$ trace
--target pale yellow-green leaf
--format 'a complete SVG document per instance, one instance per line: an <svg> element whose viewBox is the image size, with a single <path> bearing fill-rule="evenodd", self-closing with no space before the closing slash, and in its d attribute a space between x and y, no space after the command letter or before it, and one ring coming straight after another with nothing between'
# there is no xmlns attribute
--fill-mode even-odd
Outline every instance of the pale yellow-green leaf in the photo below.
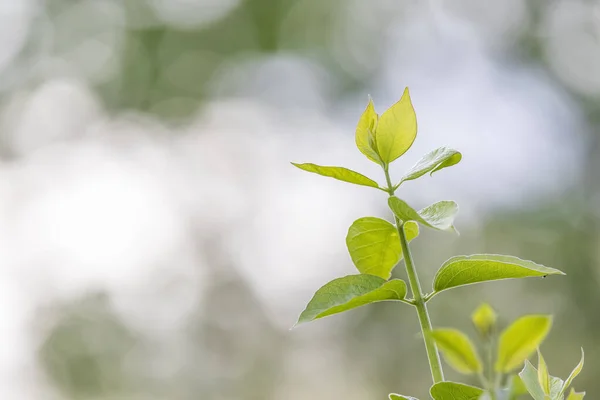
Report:
<svg viewBox="0 0 600 400"><path fill-rule="evenodd" d="M550 391L549 398L552 400L562 400L564 396L562 395L561 391L564 384L563 380L557 377L550 376Z"/></svg>
<svg viewBox="0 0 600 400"><path fill-rule="evenodd" d="M404 300L407 290L405 282L398 279L387 281L385 279L372 275L362 274L347 276L333 280L317 290L305 309L301 314L296 325L342 312L375 302L386 301L399 301Z"/></svg>
<svg viewBox="0 0 600 400"><path fill-rule="evenodd" d="M365 110L361 116L357 125L355 139L357 148L369 159L375 163L382 164L381 159L377 152L375 133L378 122L378 116L375 111L372 99L369 98L369 102Z"/></svg>
<svg viewBox="0 0 600 400"><path fill-rule="evenodd" d="M378 183L371 179L359 173L343 167L327 166L321 166L310 163L302 163L304 164L291 163L295 166L303 170L324 176L333 178L338 180L355 184L377 188L379 187Z"/></svg>
<svg viewBox="0 0 600 400"><path fill-rule="evenodd" d="M541 353L538 348L537 352L538 356L538 381L543 390L545 394L550 394L550 377L547 365Z"/></svg>
<svg viewBox="0 0 600 400"><path fill-rule="evenodd" d="M582 347L581 349L581 358L578 364L573 370L565 381L563 386L561 390L561 393L565 393L567 388L571 385L573 381L579 374L582 370L584 365L585 357L584 351Z"/></svg>
<svg viewBox="0 0 600 400"><path fill-rule="evenodd" d="M430 390L431 397L435 400L478 400L484 392L484 390L479 388L459 383L446 381L438 383L432 386Z"/></svg>
<svg viewBox="0 0 600 400"><path fill-rule="evenodd" d="M552 324L552 317L545 315L528 315L518 319L502 332L499 340L497 361L495 367L497 372L508 373L517 368L538 348L548 334Z"/></svg>
<svg viewBox="0 0 600 400"><path fill-rule="evenodd" d="M478 331L482 336L486 337L490 335L495 324L497 319L496 313L492 307L488 303L483 303L474 311L471 317L472 321L474 325Z"/></svg>
<svg viewBox="0 0 600 400"><path fill-rule="evenodd" d="M427 207L419 211L414 210L412 207L402 200L395 196L391 196L388 200L388 204L390 208L398 218L404 221L415 221L423 225L434 229L458 233L453 225L454 218L458 211L458 207L456 203L452 201L441 201Z"/></svg>
<svg viewBox="0 0 600 400"><path fill-rule="evenodd" d="M525 360L525 364L523 370L518 374L527 390L534 400L545 400L546 398L545 394L542 388L538 379L538 372L528 360Z"/></svg>
<svg viewBox="0 0 600 400"><path fill-rule="evenodd" d="M477 354L471 341L465 334L455 329L435 329L430 334L444 356L447 363L457 371L464 374L470 374L482 372L483 368L480 359Z"/></svg>
<svg viewBox="0 0 600 400"><path fill-rule="evenodd" d="M417 121L415 112L410 97L408 88L406 88L400 100L382 114L377 124L375 136L376 140L377 152L384 163L388 164L402 155L412 146L417 134Z"/></svg>
<svg viewBox="0 0 600 400"><path fill-rule="evenodd" d="M567 398L567 400L583 400L585 395L585 392L574 392L576 391L572 388Z"/></svg>
<svg viewBox="0 0 600 400"><path fill-rule="evenodd" d="M371 274L388 280L393 269L402 257L402 251L397 230L397 228L389 222L379 218L371 217L357 219L350 227L346 239L346 243L351 257L358 271L364 274ZM418 225L413 222L405 224L406 237L409 241L418 236L419 232Z"/></svg>
<svg viewBox="0 0 600 400"><path fill-rule="evenodd" d="M431 175L435 172L447 167L448 167L458 164L462 158L462 154L455 150L445 147L441 147L432 151L421 158L401 179L400 184L403 182L416 179L424 175L429 172Z"/></svg>
<svg viewBox="0 0 600 400"><path fill-rule="evenodd" d="M452 257L444 263L437 273L434 279L434 290L437 292L455 287L488 281L517 278L536 277L543 277L547 275L564 275L564 273L556 269L547 267L536 263L511 256L488 254L476 254L476 255Z"/></svg>

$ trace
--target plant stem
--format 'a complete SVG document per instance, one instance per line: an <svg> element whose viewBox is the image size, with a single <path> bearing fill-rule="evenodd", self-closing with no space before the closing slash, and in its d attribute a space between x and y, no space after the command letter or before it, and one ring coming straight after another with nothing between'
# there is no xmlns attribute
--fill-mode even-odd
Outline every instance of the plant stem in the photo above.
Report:
<svg viewBox="0 0 600 400"><path fill-rule="evenodd" d="M487 357L488 384L488 388L490 392L492 400L497 400L496 392L497 388L497 384L494 379L493 360L493 349L494 347L493 336L491 336L486 340L485 349Z"/></svg>
<svg viewBox="0 0 600 400"><path fill-rule="evenodd" d="M432 326L427 308L422 296L421 289L417 273L403 227L403 225L396 217L396 222L397 226L403 253L409 282L414 299L414 304L416 308L423 336L432 376L434 383L440 382L444 380L440 358L435 343L429 334L432 330Z"/></svg>
<svg viewBox="0 0 600 400"><path fill-rule="evenodd" d="M429 333L432 331L432 326L428 311L423 296L418 276L404 230L404 224L395 215L395 221L399 236L410 287L414 298L413 303L417 310L418 317L426 349L432 377L434 384L444 381L443 372L441 362L436 345ZM385 165L384 170L388 187L388 193L393 197L395 189L392 185L387 165Z"/></svg>

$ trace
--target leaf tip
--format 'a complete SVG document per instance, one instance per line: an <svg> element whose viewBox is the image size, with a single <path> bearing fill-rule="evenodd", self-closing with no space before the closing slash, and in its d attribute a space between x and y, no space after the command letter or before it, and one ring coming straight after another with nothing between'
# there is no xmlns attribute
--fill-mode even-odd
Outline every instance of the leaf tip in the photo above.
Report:
<svg viewBox="0 0 600 400"><path fill-rule="evenodd" d="M300 318L289 328L289 332L290 331L297 329L301 324L302 326L305 322L309 322Z"/></svg>

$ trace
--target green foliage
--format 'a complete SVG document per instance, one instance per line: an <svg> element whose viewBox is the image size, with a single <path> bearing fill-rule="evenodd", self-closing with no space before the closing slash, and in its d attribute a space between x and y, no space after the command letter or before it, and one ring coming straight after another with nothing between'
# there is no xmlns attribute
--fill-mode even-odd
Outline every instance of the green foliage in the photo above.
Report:
<svg viewBox="0 0 600 400"><path fill-rule="evenodd" d="M515 257L509 256L486 254L478 254L467 256L458 256L451 258L444 263L437 273L434 279L434 291L438 292L455 287L488 281L517 278L536 277L543 277L549 275L565 275L561 271Z"/></svg>
<svg viewBox="0 0 600 400"><path fill-rule="evenodd" d="M410 97L408 88L406 88L400 100L383 113L377 123L375 134L375 140L377 151L381 159L385 164L389 164L401 156L412 146L417 134L417 124L416 115Z"/></svg>
<svg viewBox="0 0 600 400"><path fill-rule="evenodd" d="M574 388L573 390L572 388L567 398L567 400L583 400L585 395L585 392L575 392Z"/></svg>
<svg viewBox="0 0 600 400"><path fill-rule="evenodd" d="M315 164L309 163L300 164L296 163L291 164L303 170L342 181L364 186L379 188L378 183L371 179L359 173L343 167L327 166L320 166Z"/></svg>
<svg viewBox="0 0 600 400"><path fill-rule="evenodd" d="M360 118L357 125L355 139L357 148L370 160L381 165L383 164L377 150L375 133L378 120L378 116L375 111L372 99L370 98L367 107Z"/></svg>
<svg viewBox="0 0 600 400"><path fill-rule="evenodd" d="M435 329L430 334L445 357L446 361L450 365L456 370L464 374L480 373L484 369L478 356L470 339L463 333L455 329Z"/></svg>
<svg viewBox="0 0 600 400"><path fill-rule="evenodd" d="M440 147L424 156L403 176L398 186L404 182L407 181L416 179L428 173L431 175L435 172L448 167L458 164L462 158L462 154L455 150L445 147Z"/></svg>
<svg viewBox="0 0 600 400"><path fill-rule="evenodd" d="M484 390L473 386L452 382L442 382L433 385L430 390L430 394L434 400L477 400L484 394Z"/></svg>
<svg viewBox="0 0 600 400"><path fill-rule="evenodd" d="M512 400L517 398L528 393L527 389L522 379L517 375L512 375L509 382L508 387L509 399Z"/></svg>
<svg viewBox="0 0 600 400"><path fill-rule="evenodd" d="M530 315L519 318L496 337L497 314L489 305L483 304L470 316L483 344L484 363L467 335L455 329L433 329L425 303L435 295L448 289L488 281L565 274L559 270L510 256L483 254L453 257L446 261L435 275L432 294L423 294L408 243L419 235L418 224L438 230L458 233L453 225L459 206L454 201L441 201L417 211L394 194L402 183L457 164L462 160L462 153L446 147L441 147L425 155L393 187L388 165L401 156L412 146L417 134L417 120L407 88L399 101L378 117L371 98L357 125L355 139L357 148L370 160L380 165L388 187L381 187L373 180L357 172L344 168L308 164L293 164L303 170L351 183L380 189L388 194L388 205L395 217L395 225L376 216L357 219L349 228L346 243L352 260L360 274L347 276L333 280L318 290L299 317L297 324L314 320L379 301L400 301L416 307L433 381L430 393L434 400L515 400L528 391L536 400L563 400L565 392L583 366L583 359L565 382L550 375L543 357L539 356L540 364L537 370L527 360L538 348L550 330L553 318L543 315ZM438 349L442 352L447 363L460 373L477 375L485 389L444 380ZM403 280L389 280L394 267L403 258L413 297L407 301L407 286ZM389 400L418 400L413 397L391 393ZM580 400L584 396L572 390L567 400ZM508 374L526 363L519 376Z"/></svg>
<svg viewBox="0 0 600 400"><path fill-rule="evenodd" d="M563 400L567 389L571 386L573 379L582 371L584 360L583 349L581 360L565 381L559 378L550 375L545 361L541 353L538 348L538 370L527 360L523 369L519 374L527 390L534 400ZM576 393L572 387L568 399L583 399L584 393Z"/></svg>
<svg viewBox="0 0 600 400"><path fill-rule="evenodd" d="M538 381L545 394L546 393L550 393L550 381L551 379L548 370L547 365L542 355L538 350Z"/></svg>
<svg viewBox="0 0 600 400"><path fill-rule="evenodd" d="M373 217L366 217L356 220L350 227L346 239L346 244L353 262L360 273L378 276L384 279L389 279L392 271L395 266L402 258L402 252L397 229L394 225L382 219ZM416 223L412 222L405 224L405 231L409 241L417 237L419 233L419 229Z"/></svg>
<svg viewBox="0 0 600 400"><path fill-rule="evenodd" d="M454 329L441 329L433 330L430 334L441 351L449 365L459 372L466 374L477 374L486 390L480 400L516 400L520 395L527 394L529 390L535 393L540 392L552 396L559 396L564 386L563 381L558 378L550 376L543 357L539 357L540 363L538 371L531 367L526 367L522 376L523 380L518 376L510 376L506 387L499 387L497 383L499 378L504 374L523 364L531 352L535 351L545 336L549 327L551 319L547 316L531 315L522 317L513 323L501 334L498 346L496 368L492 370L495 338L495 330L491 329L495 324L497 317L493 309L488 304L481 304L473 314L473 320L482 337L487 360L486 369L481 361L472 343L464 333ZM579 365L574 371L580 370Z"/></svg>
<svg viewBox="0 0 600 400"><path fill-rule="evenodd" d="M384 279L376 276L365 274L359 275L351 275L336 279L319 288L305 309L301 314L296 325L339 313L371 303L383 301L404 300L407 290L405 282L398 279L387 281Z"/></svg>
<svg viewBox="0 0 600 400"><path fill-rule="evenodd" d="M495 367L498 372L508 373L517 368L536 350L545 338L551 328L552 320L551 316L541 315L529 315L520 318L503 331L500 337L498 351L497 361Z"/></svg>
<svg viewBox="0 0 600 400"><path fill-rule="evenodd" d="M407 87L400 100L385 111L379 118L370 99L367 107L359 120L356 131L356 144L359 150L369 159L381 165L387 165L402 155L412 146L417 134L417 120Z"/></svg>
<svg viewBox="0 0 600 400"><path fill-rule="evenodd" d="M583 368L584 364L585 357L583 347L581 350L581 357L580 361L576 367L575 367L566 380L565 379L564 385L561 389L561 393L565 393L566 389L570 386L575 378L579 375Z"/></svg>
<svg viewBox="0 0 600 400"><path fill-rule="evenodd" d="M538 372L528 360L525 361L525 366L519 375L528 391L534 400L545 400L545 395L544 390L541 385L538 379Z"/></svg>
<svg viewBox="0 0 600 400"><path fill-rule="evenodd" d="M452 201L441 201L427 207L419 211L415 210L402 200L392 195L388 200L389 207L398 218L403 221L415 221L423 225L437 230L457 232L453 225L454 218L458 211L458 205Z"/></svg>
<svg viewBox="0 0 600 400"><path fill-rule="evenodd" d="M494 310L489 304L483 303L475 310L471 316L471 320L481 336L487 337L491 334L496 322L497 318L496 312Z"/></svg>

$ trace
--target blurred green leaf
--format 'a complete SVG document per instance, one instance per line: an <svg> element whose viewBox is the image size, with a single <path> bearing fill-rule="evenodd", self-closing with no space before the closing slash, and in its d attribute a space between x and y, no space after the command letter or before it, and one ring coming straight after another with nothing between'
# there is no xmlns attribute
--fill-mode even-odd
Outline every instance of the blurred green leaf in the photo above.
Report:
<svg viewBox="0 0 600 400"><path fill-rule="evenodd" d="M567 398L567 400L583 400L585 395L585 392L580 392L578 393L572 388Z"/></svg>
<svg viewBox="0 0 600 400"><path fill-rule="evenodd" d="M377 152L384 163L388 164L402 155L412 146L417 134L417 124L416 115L410 97L409 89L406 88L400 100L383 113L379 119L375 132Z"/></svg>
<svg viewBox="0 0 600 400"><path fill-rule="evenodd" d="M400 220L405 221L415 221L431 228L444 231L457 232L453 225L454 218L458 211L458 207L456 203L452 201L441 201L427 207L417 212L404 201L395 196L391 196L388 200L389 207Z"/></svg>
<svg viewBox="0 0 600 400"><path fill-rule="evenodd" d="M544 391L538 380L538 372L528 360L525 360L525 364L523 370L519 374L520 377L527 390L534 400L545 400L545 396Z"/></svg>
<svg viewBox="0 0 600 400"><path fill-rule="evenodd" d="M497 320L497 316L493 308L487 303L483 303L474 311L471 317L473 323L479 332L482 336L487 337L491 332Z"/></svg>
<svg viewBox="0 0 600 400"><path fill-rule="evenodd" d="M441 147L434 150L422 157L402 178L399 185L403 182L416 179L429 172L431 175L435 172L448 167L458 164L462 158L462 154L455 150L445 147Z"/></svg>
<svg viewBox="0 0 600 400"><path fill-rule="evenodd" d="M444 263L437 273L434 279L434 290L437 292L459 286L488 281L516 278L536 277L559 274L564 275L561 271L515 257L510 256L487 254L476 254L476 255L452 257Z"/></svg>
<svg viewBox="0 0 600 400"><path fill-rule="evenodd" d="M537 352L538 356L538 381L543 390L545 394L550 394L550 377L547 365L541 353L538 348Z"/></svg>
<svg viewBox="0 0 600 400"><path fill-rule="evenodd" d="M463 384L452 382L442 382L436 384L431 387L430 392L431 395L434 400L478 400L484 392L482 389L475 387Z"/></svg>
<svg viewBox="0 0 600 400"><path fill-rule="evenodd" d="M483 370L481 362L470 339L463 333L455 329L435 329L430 334L436 343L440 351L442 352L447 363L460 373L467 374L478 373Z"/></svg>
<svg viewBox="0 0 600 400"><path fill-rule="evenodd" d="M397 394L391 393L393 394L389 394L389 400L418 400L417 398L409 396L405 396Z"/></svg>
<svg viewBox="0 0 600 400"><path fill-rule="evenodd" d="M509 400L514 400L519 396L524 395L528 393L527 389L522 380L518 375L512 375L510 379L509 386Z"/></svg>
<svg viewBox="0 0 600 400"><path fill-rule="evenodd" d="M346 239L347 248L354 263L358 270L363 274L368 274L378 276L385 279L389 279L391 275L392 270L402 257L402 251L396 227L387 221L379 218L371 217L365 217L357 220L350 226ZM419 229L416 223L412 222L405 225L406 236L409 241L417 237L419 233Z"/></svg>
<svg viewBox="0 0 600 400"><path fill-rule="evenodd" d="M502 333L499 340L498 353L495 369L499 372L507 373L520 366L540 345L547 335L552 325L552 320L551 316L541 315L528 315L518 319L506 329Z"/></svg>
<svg viewBox="0 0 600 400"><path fill-rule="evenodd" d="M561 389L561 394L565 393L567 388L571 385L573 381L579 374L582 370L583 369L585 356L583 348L581 348L581 358L578 364L573 370L565 381L562 388Z"/></svg>
<svg viewBox="0 0 600 400"><path fill-rule="evenodd" d="M372 275L363 274L359 275L351 275L336 279L319 288L305 309L301 314L296 325L353 309L368 304L376 302L392 300L404 300L407 290L405 282L398 279L387 281L385 279Z"/></svg>
<svg viewBox="0 0 600 400"><path fill-rule="evenodd" d="M378 183L359 173L343 167L327 166L321 166L310 163L299 164L293 163L291 164L303 170L324 176L333 178L338 180L355 184L377 188L379 188Z"/></svg>
<svg viewBox="0 0 600 400"><path fill-rule="evenodd" d="M377 151L375 134L378 121L378 116L375 111L372 99L369 98L369 102L365 110L361 116L357 125L355 139L357 148L369 159L375 163L382 164L381 159Z"/></svg>

